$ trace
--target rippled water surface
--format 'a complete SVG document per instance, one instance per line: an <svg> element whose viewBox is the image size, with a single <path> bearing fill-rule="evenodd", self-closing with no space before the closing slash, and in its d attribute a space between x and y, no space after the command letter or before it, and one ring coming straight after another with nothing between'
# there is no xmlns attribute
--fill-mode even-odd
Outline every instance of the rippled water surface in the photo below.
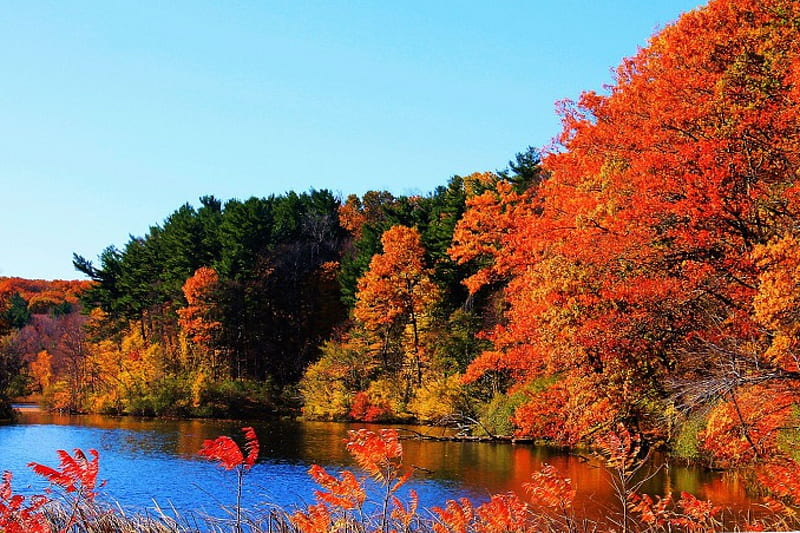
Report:
<svg viewBox="0 0 800 533"><path fill-rule="evenodd" d="M56 449L95 448L100 452L100 478L108 480L102 494L134 510L173 506L183 513L190 510L219 515L221 506L235 502L235 473L225 471L196 455L204 440L223 435L237 436L242 425L254 425L261 442L261 458L247 477L244 498L246 507L255 508L270 504L290 507L312 502L315 486L306 473L313 462L334 471L353 466L343 444L348 431L365 425L289 421L251 422L212 420L161 420L93 415L77 416L51 414L23 407L18 425L0 426L0 470L13 471L15 489L30 492L42 491L45 485L25 467L31 461L56 466ZM613 508L615 501L607 473L593 460L542 447L503 443L447 442L404 440L405 463L418 468L411 486L419 492L422 506L442 505L446 500L465 496L477 502L486 499L489 494L513 490L524 495L523 483L545 462L554 465L578 487L577 510L591 517L600 517ZM694 468L674 465L662 468L645 486L645 491L661 495L667 491L688 491L702 499L712 499L718 504L742 508L750 503L743 486L735 479ZM441 430L426 428L415 429L438 434Z"/></svg>

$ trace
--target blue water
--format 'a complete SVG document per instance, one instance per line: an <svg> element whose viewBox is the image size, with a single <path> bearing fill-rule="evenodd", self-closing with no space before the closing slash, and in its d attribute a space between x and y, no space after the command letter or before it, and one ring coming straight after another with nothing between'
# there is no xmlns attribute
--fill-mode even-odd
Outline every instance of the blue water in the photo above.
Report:
<svg viewBox="0 0 800 533"><path fill-rule="evenodd" d="M224 516L223 506L233 506L236 499L236 472L225 470L196 454L205 439L212 439L224 433L238 439L242 425L254 425L261 442L261 458L246 476L243 494L244 508L258 509L276 505L289 509L313 503L316 486L307 473L311 463L320 464L333 473L353 466L344 449L344 438L350 426L339 424L306 424L289 421L264 423L229 421L169 421L114 417L54 415L22 408L19 424L0 426L0 471L12 471L14 492L40 495L48 484L26 466L30 461L56 467L59 462L55 450L96 449L100 454L100 479L107 481L101 490L102 498L136 512L153 510L157 505L163 509L175 508L182 516L190 511L203 515ZM467 495L480 501L481 494L452 480L421 479L410 482L403 492L413 488L419 493L422 506L441 505L446 499Z"/></svg>
<svg viewBox="0 0 800 533"><path fill-rule="evenodd" d="M290 509L314 502L314 491L318 488L306 473L312 464L319 464L332 473L355 468L344 446L348 431L365 425L287 421L249 422L230 420L161 420L93 415L81 416L57 415L21 408L19 424L0 426L0 471L12 471L14 492L40 495L48 485L26 466L30 461L57 467L56 450L97 449L100 454L100 479L108 481L101 490L102 498L136 512L175 508L182 516L193 513L218 517L227 516L222 507L235 505L237 476L196 455L205 440L224 435L240 438L242 425L253 425L261 443L261 458L244 479L243 506L256 511L274 506ZM405 465L417 467L413 480L402 490L415 489L419 494L421 508L445 505L446 500L466 497L476 503L486 500L490 494L513 490L524 496L523 485L546 461L572 480L578 491L575 508L582 515L595 517L607 515L616 502L606 471L593 461L547 448L500 443L405 441L404 446ZM716 473L675 465L665 465L648 482L644 490L652 494L685 491L718 504L742 509L751 503L741 483Z"/></svg>

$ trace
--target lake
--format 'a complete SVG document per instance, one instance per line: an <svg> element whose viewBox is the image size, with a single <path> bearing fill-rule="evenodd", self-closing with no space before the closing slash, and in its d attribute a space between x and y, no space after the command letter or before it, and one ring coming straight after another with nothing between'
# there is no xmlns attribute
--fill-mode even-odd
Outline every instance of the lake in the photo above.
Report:
<svg viewBox="0 0 800 533"><path fill-rule="evenodd" d="M235 500L235 475L196 455L204 440L226 435L240 438L242 425L253 425L261 442L261 458L245 479L244 505L253 510L275 504L289 508L313 502L315 485L306 474L310 465L316 463L333 472L354 466L343 444L348 430L366 427L378 429L375 425L292 421L245 422L226 420L169 420L93 415L59 415L23 407L18 425L0 426L0 469L14 472L13 486L18 493L39 493L47 486L25 466L32 461L56 467L56 449L96 449L100 452L100 478L108 481L101 494L128 509L139 511L153 508L155 502L166 508L173 506L183 514L192 511L221 517L220 505L231 505ZM575 509L582 515L598 519L616 506L608 475L596 461L549 448L523 444L405 440L405 464L419 467L409 487L419 491L422 508L445 504L445 500L467 497L476 502L485 501L489 494L513 490L524 496L523 483L546 462L554 466L578 487ZM702 499L712 499L716 504L744 510L751 502L743 485L735 477L674 464L664 466L645 486L645 493L658 494L687 491ZM442 429L414 427L418 430L438 435Z"/></svg>

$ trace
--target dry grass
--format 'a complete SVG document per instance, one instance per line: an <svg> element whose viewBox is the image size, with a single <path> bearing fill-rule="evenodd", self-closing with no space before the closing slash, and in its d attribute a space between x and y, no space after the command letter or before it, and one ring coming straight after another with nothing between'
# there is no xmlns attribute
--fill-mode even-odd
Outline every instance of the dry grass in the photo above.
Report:
<svg viewBox="0 0 800 533"><path fill-rule="evenodd" d="M44 510L50 531L74 533L307 533L292 523L292 512L277 508L258 513L243 511L241 521L237 526L234 509L228 509L228 518L203 516L192 513L182 514L174 509L157 508L145 513L130 513L120 507L105 506L95 502L81 504L77 514L78 520L72 520L73 509L69 504L51 500ZM578 519L570 515L529 515L529 519L512 529L495 529L489 523L477 521L460 530L445 525L430 511L422 510L407 526L390 516L383 517L380 513L370 516L358 516L354 513L343 513L335 518L328 529L316 533L565 533L618 533L623 530L633 533L669 533L706 531L690 527L677 527L673 525L655 526L651 524L631 523L625 530L620 526L619 517L610 517L606 523ZM771 531L797 531L798 521L776 516L761 525ZM730 526L727 531L751 531L743 517L737 526ZM66 527L72 521L72 526Z"/></svg>

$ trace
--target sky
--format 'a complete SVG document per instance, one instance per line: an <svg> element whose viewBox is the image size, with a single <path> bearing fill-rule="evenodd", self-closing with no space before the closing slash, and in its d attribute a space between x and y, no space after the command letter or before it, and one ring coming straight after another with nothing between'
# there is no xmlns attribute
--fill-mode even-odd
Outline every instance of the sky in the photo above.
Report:
<svg viewBox="0 0 800 533"><path fill-rule="evenodd" d="M612 69L646 43L649 36L701 2L690 0L618 0L503 1L438 0L368 1L172 0L168 2L121 0L69 1L7 0L0 7L0 265L0 275L42 279L81 279L72 266L73 252L94 260L109 245L123 246L130 236L143 235L184 203L199 205L198 198L211 193L222 200L325 188L341 196L385 189L397 194L426 194L456 174L503 169L516 152L547 145L560 129L555 102L613 83Z"/></svg>

